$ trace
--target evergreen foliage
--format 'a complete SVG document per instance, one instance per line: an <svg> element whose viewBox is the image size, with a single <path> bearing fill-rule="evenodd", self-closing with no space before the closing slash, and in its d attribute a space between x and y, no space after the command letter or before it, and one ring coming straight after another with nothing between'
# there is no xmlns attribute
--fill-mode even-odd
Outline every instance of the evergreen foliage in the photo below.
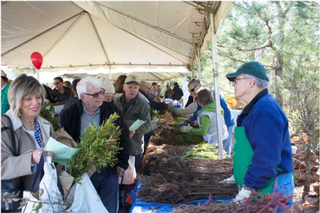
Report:
<svg viewBox="0 0 320 213"><path fill-rule="evenodd" d="M233 87L224 76L228 73L233 72L244 63L250 61L258 61L264 65L270 78L269 92L273 94L284 110L289 119L291 132L304 132L308 134L310 139L315 146L319 141L319 24L319 2L313 1L235 1L227 18L220 26L217 34L219 85L220 92L226 96L230 95L233 96ZM212 55L211 44L208 44L208 49L203 52L201 64L202 75L201 79L206 86L213 87L214 81L212 70ZM198 69L196 64L194 68L196 75Z"/></svg>
<svg viewBox="0 0 320 213"><path fill-rule="evenodd" d="M113 167L117 162L117 155L122 148L119 147L119 140L121 133L121 129L113 123L120 116L115 113L104 121L102 125L96 127L89 125L84 131L83 136L80 143L78 143L78 148L82 148L79 152L71 158L69 162L72 166L68 170L69 174L73 176L76 182L80 181L83 174L87 172L94 166L98 172L102 168L109 166Z"/></svg>

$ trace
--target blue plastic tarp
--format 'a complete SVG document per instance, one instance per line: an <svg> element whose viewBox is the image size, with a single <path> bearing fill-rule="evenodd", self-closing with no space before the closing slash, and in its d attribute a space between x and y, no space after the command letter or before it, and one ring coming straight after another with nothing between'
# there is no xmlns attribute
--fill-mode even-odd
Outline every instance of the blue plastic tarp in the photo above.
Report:
<svg viewBox="0 0 320 213"><path fill-rule="evenodd" d="M154 212L161 213L165 213L174 212L176 207L183 205L183 204L175 204L177 205L158 203L152 203L144 202L144 198L139 198L137 197L137 193L141 188L142 190L142 181L138 181L138 182L135 187L131 192L130 195L132 199L133 203L132 207L131 208L130 213L141 213L139 212L146 213L156 213ZM231 197L217 197L211 198L211 202L229 203L232 198L233 200L234 196ZM184 204L189 205L202 205L208 202L209 199L205 199L201 200L198 200L189 202Z"/></svg>

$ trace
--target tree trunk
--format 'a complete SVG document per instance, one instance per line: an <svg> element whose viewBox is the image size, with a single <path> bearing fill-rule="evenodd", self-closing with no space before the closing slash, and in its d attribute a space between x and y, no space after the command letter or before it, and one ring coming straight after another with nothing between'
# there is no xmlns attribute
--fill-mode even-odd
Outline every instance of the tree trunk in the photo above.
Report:
<svg viewBox="0 0 320 213"><path fill-rule="evenodd" d="M311 161L311 141L309 137L307 144L307 148L306 161L306 176L304 188L303 193L303 197L302 195L303 199L304 199L306 195L310 192L311 178L311 165L310 167Z"/></svg>
<svg viewBox="0 0 320 213"><path fill-rule="evenodd" d="M279 27L278 34L278 45L279 49L276 52L277 55L276 60L275 76L279 78L280 79L282 78L283 68L283 63L282 48L284 40L284 35L282 30L283 22L283 14L280 2L275 2L276 12L277 10L278 26ZM283 98L281 92L281 91L277 85L278 85L278 80L276 77L275 82L276 87L275 91L276 99L280 106L283 107Z"/></svg>

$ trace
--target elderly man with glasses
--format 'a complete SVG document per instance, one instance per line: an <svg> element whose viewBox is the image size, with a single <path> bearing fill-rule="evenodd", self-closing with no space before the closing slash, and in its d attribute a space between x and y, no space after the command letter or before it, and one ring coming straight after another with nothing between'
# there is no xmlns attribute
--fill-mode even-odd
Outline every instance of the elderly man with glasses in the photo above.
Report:
<svg viewBox="0 0 320 213"><path fill-rule="evenodd" d="M103 100L104 91L101 87L100 81L98 79L91 77L85 77L77 84L77 93L81 100L62 112L60 120L61 125L72 137L76 142L80 142L80 137L82 137L85 129L88 125L98 126L116 112L120 117L115 121L115 125L120 127L122 130L119 143L121 149L118 155L118 164L112 167L110 166L103 168L96 172L91 176L91 180L104 205L109 212L118 212L119 192L118 176L123 176L124 172L127 168L130 151L129 135L129 131L118 108L113 103L105 102Z"/></svg>
<svg viewBox="0 0 320 213"><path fill-rule="evenodd" d="M248 62L239 67L237 71L226 75L229 81L233 82L235 97L239 99L247 104L237 119L237 126L235 130L234 165L234 176L224 181L231 181L236 182L237 186L241 185L241 189L235 199L235 201L241 202L250 197L253 191L268 194L282 194L282 197L287 196L293 196L285 202L289 202L288 209L292 206L294 190L294 186L292 172L294 168L293 163L288 120L286 116L274 97L268 91L268 83L269 79L263 65L256 61ZM278 213L284 209L278 209Z"/></svg>
<svg viewBox="0 0 320 213"><path fill-rule="evenodd" d="M223 141L223 148L226 152L229 156L231 153L232 137L232 133L233 127L235 123L227 104L223 96L220 93L220 104L224 111L224 118L226 126L228 131L229 137ZM190 81L188 85L190 94L193 95L195 101L195 96L197 91L204 86L200 81L201 80L194 79ZM194 127L193 123L197 122L198 111L202 109L202 108L198 103L195 111L193 111L194 113L191 117L179 125L179 127L186 126L191 122ZM215 92L212 88L211 90L215 95Z"/></svg>

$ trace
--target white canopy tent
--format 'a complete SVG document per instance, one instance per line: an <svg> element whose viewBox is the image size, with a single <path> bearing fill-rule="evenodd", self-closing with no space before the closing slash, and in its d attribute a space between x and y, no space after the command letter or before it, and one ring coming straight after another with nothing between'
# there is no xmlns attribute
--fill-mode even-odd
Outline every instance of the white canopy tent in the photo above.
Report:
<svg viewBox="0 0 320 213"><path fill-rule="evenodd" d="M129 75L133 74L138 76L140 80L154 82L164 82L173 79L181 78L190 73L189 71L182 67L177 68L173 69L169 69L157 68L152 70L146 69L143 67L139 68L129 68L123 69L119 68L114 70L109 71L103 68L99 68L98 70L90 72L85 72L85 70L81 69L76 72L68 72L61 75L62 77L67 78L75 79L76 78L82 78L90 75L96 77L108 75L108 74L105 73L109 73L109 78L113 80L117 79L120 75Z"/></svg>
<svg viewBox="0 0 320 213"><path fill-rule="evenodd" d="M185 67L189 64L194 64L195 60L209 30L210 23L208 11L215 7L215 17L218 26L221 19L225 18L230 9L232 2L147 1L68 1L3 1L1 5L2 22L1 29L1 65L22 70L34 69L30 59L31 53L37 51L43 55L43 64L41 70L50 71L64 70L73 71L80 69L91 70L102 67L108 70L120 68L138 68L143 67L152 70L160 67L164 69L170 68Z"/></svg>
<svg viewBox="0 0 320 213"><path fill-rule="evenodd" d="M215 39L212 39L216 34L220 21L226 17L232 5L232 1L73 1L1 1L1 65L21 70L35 70L29 56L36 51L43 55L43 63L41 70L55 72L61 70L75 71L82 68L89 72L94 69L103 68L107 69L111 79L112 71L118 68L127 69L135 69L135 72L141 72L141 68L149 69L155 75L154 71L160 68L167 69L169 74L171 69L192 67L200 57L207 41L213 41L213 49L216 50ZM218 73L217 58L215 53L214 58L214 65L215 91L217 96L219 92L218 83ZM221 128L218 124L218 133L219 147L221 147Z"/></svg>

